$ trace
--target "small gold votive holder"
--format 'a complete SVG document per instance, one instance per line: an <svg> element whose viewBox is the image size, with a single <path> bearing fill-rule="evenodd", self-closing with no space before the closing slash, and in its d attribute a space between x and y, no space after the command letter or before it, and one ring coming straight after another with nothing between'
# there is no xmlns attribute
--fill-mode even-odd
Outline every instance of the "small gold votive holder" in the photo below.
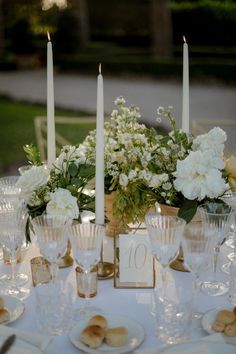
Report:
<svg viewBox="0 0 236 354"><path fill-rule="evenodd" d="M52 279L50 269L50 264L46 259L41 256L33 258L30 260L31 268L32 280L33 286L35 286L39 284L42 284L47 283Z"/></svg>
<svg viewBox="0 0 236 354"><path fill-rule="evenodd" d="M93 267L88 276L86 275L82 269L78 266L77 266L75 270L76 272L77 292L78 296L83 298L87 297L92 298L96 296L97 294L97 266ZM87 289L87 295L86 292L86 287Z"/></svg>
<svg viewBox="0 0 236 354"><path fill-rule="evenodd" d="M4 264L9 265L11 264L11 260L9 250L5 247L4 246L2 247L3 253L3 258ZM20 263L22 259L21 254L21 249L19 246L16 250L16 255L15 253L16 259L16 263Z"/></svg>

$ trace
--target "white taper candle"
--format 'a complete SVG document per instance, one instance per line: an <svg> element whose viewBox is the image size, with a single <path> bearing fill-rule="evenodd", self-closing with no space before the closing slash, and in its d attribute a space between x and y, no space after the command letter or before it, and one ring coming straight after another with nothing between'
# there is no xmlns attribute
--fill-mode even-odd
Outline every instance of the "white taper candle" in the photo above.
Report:
<svg viewBox="0 0 236 354"><path fill-rule="evenodd" d="M95 207L96 223L100 224L104 224L104 108L103 85L103 78L101 74L101 64L99 64L99 74L97 78L97 103L96 126L96 170L95 193Z"/></svg>
<svg viewBox="0 0 236 354"><path fill-rule="evenodd" d="M189 133L189 64L188 45L184 36L183 38L184 42L183 47L183 72L182 101L182 130L186 132L187 133Z"/></svg>
<svg viewBox="0 0 236 354"><path fill-rule="evenodd" d="M47 54L47 156L48 166L51 167L56 158L56 154L55 131L55 120L54 99L54 88L53 65L53 57L52 44L51 42L49 33L48 32Z"/></svg>

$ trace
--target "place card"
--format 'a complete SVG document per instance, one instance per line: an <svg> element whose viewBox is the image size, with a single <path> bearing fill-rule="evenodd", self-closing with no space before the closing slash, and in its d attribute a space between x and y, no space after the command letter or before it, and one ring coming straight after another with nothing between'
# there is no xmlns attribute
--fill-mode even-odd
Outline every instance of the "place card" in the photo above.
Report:
<svg viewBox="0 0 236 354"><path fill-rule="evenodd" d="M116 236L115 241L115 265L116 273L114 279L114 286L117 288L153 288L155 284L154 260L151 251L150 243L149 238L147 234L136 233L134 234L123 234Z"/></svg>

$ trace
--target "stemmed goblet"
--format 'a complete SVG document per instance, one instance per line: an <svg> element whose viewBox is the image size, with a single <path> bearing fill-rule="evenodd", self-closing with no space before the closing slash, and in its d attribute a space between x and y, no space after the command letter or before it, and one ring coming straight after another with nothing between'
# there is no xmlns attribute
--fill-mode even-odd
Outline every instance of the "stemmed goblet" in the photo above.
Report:
<svg viewBox="0 0 236 354"><path fill-rule="evenodd" d="M0 178L0 199L3 201L7 201L11 200L12 202L19 199L21 190L17 185L17 182L19 178L19 176L6 176ZM26 274L22 273L16 273L14 280L14 285L16 282L18 286L21 286L28 282L28 277ZM0 281L7 282L13 281L12 280L11 275L7 274L2 274L4 275L0 276ZM25 247L26 243L24 241L20 248ZM6 248L5 247L3 251L7 252Z"/></svg>
<svg viewBox="0 0 236 354"><path fill-rule="evenodd" d="M235 210L236 210L236 191L234 190L230 190L221 197L221 198L224 202ZM235 249L236 245L235 246L236 231L236 227L235 222L231 224L229 236L225 243L228 247ZM230 261L222 265L221 270L227 274L231 273L230 272L230 267L232 259L233 260L235 252L234 251L230 253L227 256Z"/></svg>
<svg viewBox="0 0 236 354"><path fill-rule="evenodd" d="M105 226L89 222L80 224L78 223L73 223L70 228L70 239L72 246L73 254L75 259L77 263L84 272L85 290L85 299L87 303L79 312L80 316L81 315L91 314L95 309L88 305L89 293L88 291L90 287L90 278L89 274L93 267L97 265L100 259L102 243L105 232Z"/></svg>
<svg viewBox="0 0 236 354"><path fill-rule="evenodd" d="M163 299L166 295L166 279L167 275L168 267L171 261L175 259L179 251L180 243L186 221L178 217L174 216L161 215L160 213L154 212L152 213L147 213L145 217L145 221L149 236L151 245L152 252L155 257L162 267L162 287Z"/></svg>
<svg viewBox="0 0 236 354"><path fill-rule="evenodd" d="M21 201L17 199L11 199L7 200L5 199L0 201L0 241L1 245L7 249L9 253L10 258L11 270L11 280L8 285L6 281L7 287L5 291L6 294L15 296L19 298L23 298L27 296L29 292L29 290L21 287L20 288L15 279L16 279L16 250L22 245L24 238L26 222L28 217L26 205Z"/></svg>
<svg viewBox="0 0 236 354"><path fill-rule="evenodd" d="M31 220L32 224L37 237L37 242L38 242L41 254L50 262L51 266L51 270L52 282L57 282L58 266L57 260L65 254L67 247L68 238L67 234L69 222L70 222L67 217L56 215L48 215L44 214L36 217Z"/></svg>
<svg viewBox="0 0 236 354"><path fill-rule="evenodd" d="M221 245L223 244L227 237L229 233L232 219L234 212L230 206L223 203L210 202L202 205L198 208L200 213L201 219L203 226L209 230L214 233L215 240L213 260L213 280L203 282L201 287L202 291L207 293L209 295L216 296L225 294L228 290L228 287L226 283L216 280L217 263Z"/></svg>
<svg viewBox="0 0 236 354"><path fill-rule="evenodd" d="M213 255L215 243L214 235L211 230L206 228L200 223L199 225L186 225L181 243L182 243L183 252L184 258L184 264L189 271L191 272L192 276L193 300L193 306L195 306L195 300L199 292L200 288L199 283L199 279L201 275L206 269L210 267ZM202 313L196 312L194 311L193 315L195 319L199 319L202 317Z"/></svg>

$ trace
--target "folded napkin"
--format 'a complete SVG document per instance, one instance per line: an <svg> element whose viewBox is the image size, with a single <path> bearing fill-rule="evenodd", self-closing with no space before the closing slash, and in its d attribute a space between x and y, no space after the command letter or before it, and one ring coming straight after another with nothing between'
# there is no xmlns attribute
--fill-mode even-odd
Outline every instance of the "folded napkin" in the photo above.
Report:
<svg viewBox="0 0 236 354"><path fill-rule="evenodd" d="M207 342L223 343L227 341L225 341L225 339L222 334L218 333L201 338L199 338L199 345L197 349L194 348L194 346L189 350L188 351L189 354L197 354L201 353L208 354L212 354L212 351L209 351L207 344ZM142 349L134 351L134 354L160 354L164 352L171 345L167 345L158 349L159 348L150 348ZM182 354L183 352L181 348L179 352L177 346L176 349L175 353L178 354ZM191 341L195 341L198 339L194 339ZM227 342L231 342L230 340Z"/></svg>
<svg viewBox="0 0 236 354"><path fill-rule="evenodd" d="M43 351L46 349L52 339L52 337L39 335L33 334L29 332L20 331L20 330L2 325L0 325L0 336L5 337L7 337L11 335L11 334L15 334L17 338L26 342L33 345Z"/></svg>

